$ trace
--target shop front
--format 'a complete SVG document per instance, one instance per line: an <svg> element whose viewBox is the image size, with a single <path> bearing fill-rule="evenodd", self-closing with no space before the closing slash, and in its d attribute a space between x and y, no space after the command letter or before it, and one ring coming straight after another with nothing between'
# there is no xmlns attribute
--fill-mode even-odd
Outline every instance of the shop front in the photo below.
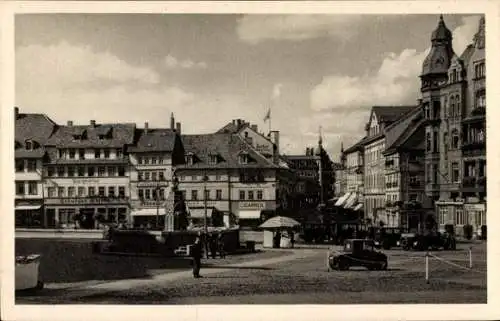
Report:
<svg viewBox="0 0 500 321"><path fill-rule="evenodd" d="M93 229L100 228L100 224L105 223L125 223L128 221L129 207L128 198L112 197L88 197L86 198L50 198L45 200L45 226L51 228L70 228Z"/></svg>
<svg viewBox="0 0 500 321"><path fill-rule="evenodd" d="M240 227L247 228L255 229L267 219L270 218L270 213L274 213L276 209L276 202L272 201L238 201L237 204L236 216L238 219L238 224Z"/></svg>
<svg viewBox="0 0 500 321"><path fill-rule="evenodd" d="M446 231L447 226L453 226L454 231L458 235L464 235L463 226L467 225L468 220L466 212L464 210L464 200L459 200L457 201L438 201L435 203L436 207L437 217L437 221L439 229L442 232Z"/></svg>
<svg viewBox="0 0 500 321"><path fill-rule="evenodd" d="M464 208L468 222L473 228L473 234L477 237L484 237L482 234L487 224L486 219L486 203L464 203Z"/></svg>
<svg viewBox="0 0 500 321"><path fill-rule="evenodd" d="M15 226L21 228L23 227L28 228L38 228L43 227L43 201L39 199L35 200L15 200Z"/></svg>

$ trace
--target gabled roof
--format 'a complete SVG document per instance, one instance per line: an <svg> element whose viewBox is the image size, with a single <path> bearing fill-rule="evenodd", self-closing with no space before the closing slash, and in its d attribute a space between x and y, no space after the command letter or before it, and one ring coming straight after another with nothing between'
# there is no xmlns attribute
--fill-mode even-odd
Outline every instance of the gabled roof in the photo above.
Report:
<svg viewBox="0 0 500 321"><path fill-rule="evenodd" d="M217 131L216 133L237 133L243 129L247 127L251 124L242 120L240 121L242 122L238 123L234 121L230 122Z"/></svg>
<svg viewBox="0 0 500 321"><path fill-rule="evenodd" d="M132 144L134 143L135 130L136 125L132 123L118 123L114 124L79 125L75 126L58 126L55 132L47 143L48 146L52 146L70 148L99 147L117 148ZM75 140L73 136L76 133L80 133L85 131L86 135L85 139L79 140ZM109 132L111 135L102 139L98 136L104 135Z"/></svg>
<svg viewBox="0 0 500 321"><path fill-rule="evenodd" d="M415 105L410 106L406 105L406 106L372 106L372 112L376 114L378 120L382 123L391 123L395 121L416 107Z"/></svg>
<svg viewBox="0 0 500 321"><path fill-rule="evenodd" d="M414 133L423 127L424 118L422 112L421 108L417 108L399 120L387 129L386 134L386 148L385 152L388 153L394 151L403 146ZM424 138L422 135L421 139L423 143ZM418 143L414 148L418 148Z"/></svg>
<svg viewBox="0 0 500 321"><path fill-rule="evenodd" d="M192 165L187 164L177 166L180 168L280 168L254 150L238 135L229 133L215 133L213 134L189 135L182 135L181 137L186 154L192 152L195 159ZM239 161L239 155L243 152L248 153L249 159L248 164L241 164ZM215 164L210 162L210 155L219 155L219 161Z"/></svg>
<svg viewBox="0 0 500 321"><path fill-rule="evenodd" d="M178 136L176 132L170 129L137 129L136 134L138 138L135 145L128 148L128 152L170 152L174 151L175 143Z"/></svg>
<svg viewBox="0 0 500 321"><path fill-rule="evenodd" d="M367 140L367 137L365 136L353 145L350 147L344 150L343 154L345 155L348 154L358 151L362 151L364 146L364 144Z"/></svg>
<svg viewBox="0 0 500 321"><path fill-rule="evenodd" d="M43 114L33 114L19 113L15 121L15 158L40 158L44 156L46 151L43 145L48 141L57 126L55 122ZM32 141L33 148L28 150L26 148L26 141Z"/></svg>

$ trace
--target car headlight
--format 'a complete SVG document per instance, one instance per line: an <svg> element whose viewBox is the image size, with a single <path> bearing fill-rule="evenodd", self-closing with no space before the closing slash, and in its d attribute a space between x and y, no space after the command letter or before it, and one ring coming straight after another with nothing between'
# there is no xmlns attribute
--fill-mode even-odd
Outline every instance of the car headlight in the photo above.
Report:
<svg viewBox="0 0 500 321"><path fill-rule="evenodd" d="M397 243L397 246L400 246L400 241L397 241L396 245Z"/></svg>
<svg viewBox="0 0 500 321"><path fill-rule="evenodd" d="M418 243L418 241L416 241L412 244L416 246Z"/></svg>

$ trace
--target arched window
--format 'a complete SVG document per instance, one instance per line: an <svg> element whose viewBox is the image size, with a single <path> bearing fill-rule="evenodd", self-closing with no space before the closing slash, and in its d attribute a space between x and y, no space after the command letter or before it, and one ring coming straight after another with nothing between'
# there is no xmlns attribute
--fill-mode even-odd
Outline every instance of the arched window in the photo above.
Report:
<svg viewBox="0 0 500 321"><path fill-rule="evenodd" d="M455 99L456 99L456 117L459 117L461 114L461 106L460 97L458 94Z"/></svg>
<svg viewBox="0 0 500 321"><path fill-rule="evenodd" d="M452 149L458 149L459 143L459 134L457 129L453 129L452 134Z"/></svg>
<svg viewBox="0 0 500 321"><path fill-rule="evenodd" d="M451 117L455 117L455 100L453 96L450 99L450 106L449 111L450 109L450 115Z"/></svg>

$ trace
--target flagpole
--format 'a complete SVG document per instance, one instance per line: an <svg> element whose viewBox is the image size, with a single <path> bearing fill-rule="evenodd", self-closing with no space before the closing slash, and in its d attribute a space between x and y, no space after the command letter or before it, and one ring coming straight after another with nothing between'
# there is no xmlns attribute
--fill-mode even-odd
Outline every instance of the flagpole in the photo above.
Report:
<svg viewBox="0 0 500 321"><path fill-rule="evenodd" d="M271 134L271 121L272 105L273 104L272 99L269 107L269 120L268 118L269 122L269 137Z"/></svg>

